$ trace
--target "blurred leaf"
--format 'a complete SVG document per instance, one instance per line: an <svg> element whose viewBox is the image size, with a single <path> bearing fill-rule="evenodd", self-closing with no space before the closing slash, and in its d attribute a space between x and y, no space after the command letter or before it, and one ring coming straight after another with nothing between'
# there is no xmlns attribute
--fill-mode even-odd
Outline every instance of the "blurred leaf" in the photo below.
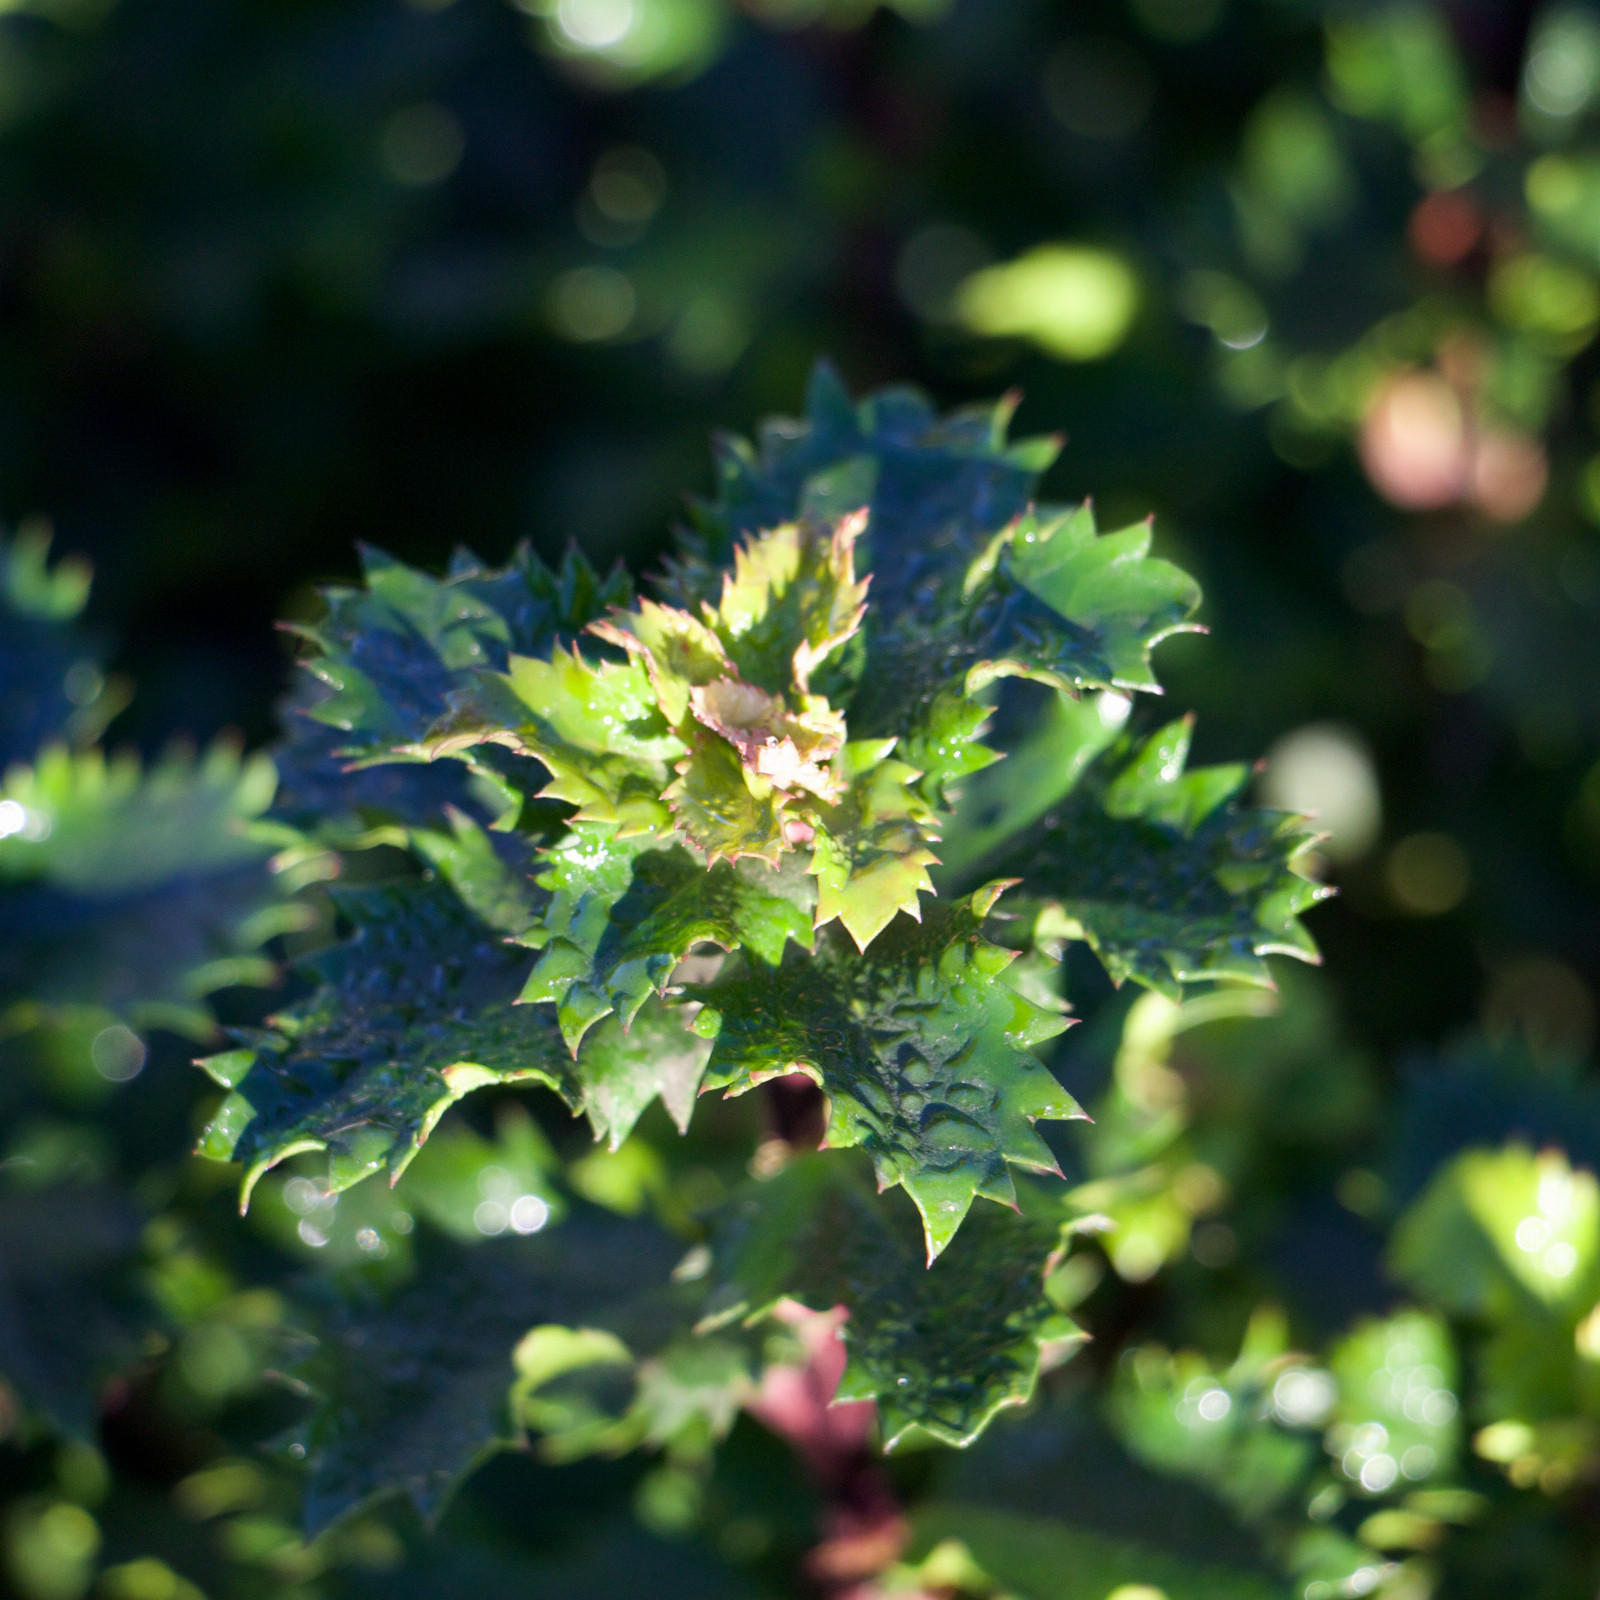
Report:
<svg viewBox="0 0 1600 1600"><path fill-rule="evenodd" d="M1127 1351L1120 1362L1110 1402L1110 1415L1129 1451L1148 1464L1199 1481L1246 1519L1258 1519L1276 1506L1305 1475L1316 1453L1309 1439L1283 1429L1271 1403L1276 1379L1288 1368L1286 1331L1280 1314L1258 1310L1250 1325L1238 1358L1227 1370L1215 1370L1196 1352L1169 1353L1155 1344Z"/></svg>
<svg viewBox="0 0 1600 1600"><path fill-rule="evenodd" d="M1386 1320L1365 1320L1334 1349L1329 1365L1339 1387L1339 1399L1326 1445L1346 1480L1365 1493L1373 1496L1438 1477L1447 1478L1454 1468L1459 1436L1456 1355L1447 1329L1440 1319L1422 1312L1404 1311Z"/></svg>
<svg viewBox="0 0 1600 1600"><path fill-rule="evenodd" d="M34 766L12 766L0 784L0 914L8 933L0 952L0 995L26 997L48 1007L96 1004L141 1027L166 1026L203 1039L215 1031L203 997L221 987L270 981L274 969L256 953L262 940L297 923L299 914L276 895L264 865L271 846L251 827L272 799L274 771L264 758L241 759L236 746L219 741L197 760L176 749L146 771L133 756L106 759L98 749L75 753L59 745L45 749Z"/></svg>
<svg viewBox="0 0 1600 1600"><path fill-rule="evenodd" d="M426 1518L435 1522L460 1479L489 1455L516 1442L508 1423L507 1398L515 1376L511 1352L528 1329L545 1324L600 1328L618 1336L630 1350L647 1353L665 1343L678 1319L661 1287L682 1247L654 1226L585 1210L546 1234L467 1248L424 1240L418 1277L386 1301L353 1301L328 1309L322 1345L306 1373L321 1397L302 1439L309 1476L304 1524L312 1534L379 1496L403 1492Z"/></svg>
<svg viewBox="0 0 1600 1600"><path fill-rule="evenodd" d="M1160 1593L1172 1600L1282 1600L1283 1586L1259 1574L1188 1561L1080 1527L990 1508L934 1502L920 1508L914 1520L916 1552L945 1540L958 1538L984 1570L1009 1591L1032 1600L1105 1600L1116 1593L1143 1600L1146 1593Z"/></svg>

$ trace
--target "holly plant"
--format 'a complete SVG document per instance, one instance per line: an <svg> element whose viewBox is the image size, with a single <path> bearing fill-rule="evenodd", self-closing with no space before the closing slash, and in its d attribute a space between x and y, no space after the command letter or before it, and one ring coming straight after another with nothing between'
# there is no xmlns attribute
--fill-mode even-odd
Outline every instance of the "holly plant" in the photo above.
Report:
<svg viewBox="0 0 1600 1600"><path fill-rule="evenodd" d="M234 829L276 864L275 888L248 881L294 972L277 1010L200 1062L218 1088L198 1149L237 1170L239 1203L314 1273L287 1281L274 1370L298 1401L283 1447L302 1479L307 1532L342 1525L398 1493L435 1518L464 1474L498 1449L531 1441L548 1461L645 1448L691 1479L800 1338L844 1343L836 1399L861 1403L882 1447L968 1444L1082 1343L1066 1266L1076 1235L1097 1225L1062 1183L1052 1126L1085 1115L1050 1070L1051 1044L1073 1021L1062 961L1079 942L1110 975L1178 999L1195 985L1270 988L1267 955L1316 956L1299 915L1319 899L1304 820L1248 804L1246 765L1189 768L1190 721L1155 715L1154 646L1199 624L1193 579L1151 553L1151 523L1102 532L1092 507L1036 499L1059 440L1007 438L1014 401L939 417L916 392L892 388L855 402L826 366L812 378L804 416L719 445L715 495L693 505L671 560L639 590L621 570L601 578L575 550L554 570L523 548L499 569L462 550L440 578L365 549L361 584L327 590L289 703L276 798ZM51 830L42 786L68 784L47 761L11 779L20 826L0 842L0 870L74 871L79 849L66 808Z"/></svg>

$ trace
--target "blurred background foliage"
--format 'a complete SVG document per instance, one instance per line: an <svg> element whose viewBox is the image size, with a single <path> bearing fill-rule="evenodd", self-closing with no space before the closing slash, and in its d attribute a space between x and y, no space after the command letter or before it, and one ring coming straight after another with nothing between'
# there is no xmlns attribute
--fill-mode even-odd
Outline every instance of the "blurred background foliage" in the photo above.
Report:
<svg viewBox="0 0 1600 1600"><path fill-rule="evenodd" d="M1143 1600L1255 1595L1592 1597L1600 1588L1600 1100L1593 1078L1600 925L1600 10L1573 2L1329 5L1303 0L211 0L6 0L0 13L0 512L15 529L0 563L0 1277L0 1556L20 1600L360 1600L368 1594L851 1594ZM792 411L819 353L858 389L905 377L952 404L1020 387L1019 430L1067 432L1050 497L1095 496L1108 525L1154 512L1158 548L1198 573L1214 633L1167 643L1159 669L1210 761L1268 756L1261 795L1321 815L1326 873L1342 893L1313 918L1326 968L1283 974L1280 999L1114 995L1080 950L1066 964L1077 1026L1052 1063L1098 1120L1055 1141L1090 1228L1051 1284L1095 1342L968 1453L912 1452L862 1488L859 1426L751 1400L723 1444L570 1464L513 1454L479 1472L432 1535L390 1506L301 1537L291 1426L297 1284L405 1278L415 1217L455 1238L538 1229L575 1195L616 1210L681 1214L739 1169L753 1107L595 1153L503 1100L449 1121L401 1187L332 1194L286 1169L239 1224L227 1171L185 1158L208 1104L194 1045L285 1000L280 962L327 924L316 852L268 824L270 744L289 670L274 620L314 621L316 584L353 574L357 540L438 569L459 541L498 561L516 544L650 566L686 492L709 487L708 431ZM551 1438L608 1416L528 1392ZM794 1333L794 1372L816 1371L816 1329Z"/></svg>

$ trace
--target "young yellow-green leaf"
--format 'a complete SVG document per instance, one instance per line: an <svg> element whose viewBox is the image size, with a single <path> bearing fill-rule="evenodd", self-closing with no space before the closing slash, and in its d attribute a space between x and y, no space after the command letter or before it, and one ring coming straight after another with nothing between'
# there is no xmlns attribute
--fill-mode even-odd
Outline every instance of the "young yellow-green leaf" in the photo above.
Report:
<svg viewBox="0 0 1600 1600"><path fill-rule="evenodd" d="M1191 727L1187 719L1168 725L1137 745L1125 740L1090 765L1074 789L1010 847L987 857L982 869L1023 880L1029 896L1060 907L1059 932L1088 940L1117 984L1129 978L1177 998L1187 982L1221 979L1271 985L1263 956L1280 953L1315 962L1316 948L1298 917L1332 891L1306 878L1298 865L1316 838L1294 814L1243 806L1235 799L1249 774L1242 765L1185 770Z"/></svg>
<svg viewBox="0 0 1600 1600"><path fill-rule="evenodd" d="M529 957L475 917L445 883L422 883L337 893L337 904L355 926L353 937L309 962L323 984L306 1003L274 1019L271 1030L244 1036L245 1046L201 1063L230 1092L201 1139L201 1154L245 1164L242 1203L263 1173L297 1151L327 1150L329 1189L341 1190L382 1169L398 1176L450 1103L486 1084L537 1080L576 1100L569 1055L549 1014L514 1003L526 980Z"/></svg>
<svg viewBox="0 0 1600 1600"><path fill-rule="evenodd" d="M714 628L689 613L645 599L633 612L618 612L591 625L589 631L642 660L655 691L665 721L675 729L684 721L689 709L691 689L733 676L735 670Z"/></svg>
<svg viewBox="0 0 1600 1600"><path fill-rule="evenodd" d="M937 838L937 817L914 785L919 771L887 755L893 741L873 741L846 746L839 763L850 784L839 804L820 812L810 868L818 883L817 922L819 928L837 918L862 950L872 943L900 911L920 917L920 892L934 892L927 868L939 862L929 843Z"/></svg>
<svg viewBox="0 0 1600 1600"><path fill-rule="evenodd" d="M682 845L655 846L643 838L617 840L601 827L575 827L562 842L546 851L539 884L555 893L543 923L522 937L544 951L521 998L555 1004L562 1032L574 1050L594 1023L614 1010L626 1028L650 996L666 990L676 966L696 944L711 943L730 950L745 945L765 961L778 962L788 939L809 947L812 936L803 883L758 863L701 865Z"/></svg>
<svg viewBox="0 0 1600 1600"><path fill-rule="evenodd" d="M785 831L785 811L792 797L745 768L736 749L726 738L697 728L689 754L678 765L678 777L665 791L663 797L682 832L713 862L733 862L748 856L775 866L790 844Z"/></svg>
<svg viewBox="0 0 1600 1600"><path fill-rule="evenodd" d="M1010 1206L1017 1198L1008 1165L1054 1172L1056 1161L1033 1128L1034 1120L1078 1117L1083 1113L1029 1049L1065 1029L1065 1021L1012 989L1001 976L1015 955L983 939L980 928L996 893L991 888L962 901L932 904L922 926L902 917L861 955L835 935L821 938L814 956L770 968L756 963L697 992L708 1004L696 1027L717 1032L705 1083L737 1095L774 1076L803 1071L821 1086L832 1108L824 1143L830 1149L861 1145L871 1155L881 1186L904 1185L922 1215L929 1261L946 1248L978 1194Z"/></svg>
<svg viewBox="0 0 1600 1600"><path fill-rule="evenodd" d="M784 1297L824 1311L842 1303L850 1314L841 1331L849 1352L839 1400L877 1399L886 1449L918 1437L961 1447L973 1441L1001 1408L1026 1402L1042 1367L1059 1363L1085 1337L1046 1297L1043 1281L1047 1263L1060 1242L1060 1227L996 1208L984 1208L938 1261L925 1265L917 1216L893 1195L874 1195L864 1173L836 1155L795 1160L773 1179L752 1185L733 1197L713 1240L713 1275L707 1322L759 1319Z"/></svg>
<svg viewBox="0 0 1600 1600"><path fill-rule="evenodd" d="M717 604L705 608L707 620L717 631L741 678L775 695L794 689L804 695L817 668L859 629L866 606L867 583L856 579L853 550L867 519L862 513L842 517L827 536L805 523L787 522L734 549L733 572L725 575Z"/></svg>
<svg viewBox="0 0 1600 1600"><path fill-rule="evenodd" d="M647 671L635 661L591 663L576 651L556 651L550 660L514 656L505 675L480 675L476 692L458 699L454 714L436 725L426 747L434 755L492 740L538 759L552 775L540 795L576 806L573 821L616 824L623 835L662 831L671 824L660 798L670 766L685 749L662 719Z"/></svg>

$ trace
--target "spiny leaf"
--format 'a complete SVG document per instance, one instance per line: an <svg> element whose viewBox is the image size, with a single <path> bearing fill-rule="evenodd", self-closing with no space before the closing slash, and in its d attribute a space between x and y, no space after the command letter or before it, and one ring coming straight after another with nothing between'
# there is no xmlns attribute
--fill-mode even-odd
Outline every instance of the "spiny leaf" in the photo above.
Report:
<svg viewBox="0 0 1600 1600"><path fill-rule="evenodd" d="M635 612L618 612L590 629L644 665L665 721L687 748L665 797L686 837L712 861L753 856L775 865L782 853L814 835L811 808L838 802L845 783L832 764L847 740L844 715L812 688L812 678L858 630L865 608L865 585L854 580L853 551L862 518L846 516L830 531L790 522L739 545L716 604L702 600L699 615L645 601Z"/></svg>
<svg viewBox="0 0 1600 1600"><path fill-rule="evenodd" d="M544 950L521 998L555 1003L564 1036L575 1050L590 1025L614 1010L626 1028L652 993L664 992L678 963L700 942L730 949L746 945L766 961L778 962L788 939L809 947L812 935L801 882L757 864L718 863L707 870L680 844L657 849L645 839L620 840L593 826L577 828L543 855L546 869L538 881L555 894L542 925L523 937Z"/></svg>
<svg viewBox="0 0 1600 1600"><path fill-rule="evenodd" d="M348 734L348 752L381 757L397 746L417 744L446 709L448 696L479 669L504 670L511 654L542 654L561 638L573 636L610 604L626 603L630 586L619 568L601 583L580 553L571 550L555 575L524 544L504 570L486 569L470 552L458 551L444 580L435 579L368 546L362 549L365 584L359 588L332 587L324 592L328 615L300 631L319 648L307 668L333 691L311 714Z"/></svg>
<svg viewBox="0 0 1600 1600"><path fill-rule="evenodd" d="M848 745L839 763L850 784L840 804L820 812L810 869L818 881L817 926L838 919L863 951L901 911L920 917L919 893L934 891L927 869L938 862L929 845L937 836L937 819L914 785L919 771L887 756L893 741L868 741Z"/></svg>
<svg viewBox="0 0 1600 1600"><path fill-rule="evenodd" d="M807 694L814 671L859 629L866 606L867 582L856 580L853 551L867 519L864 512L841 517L826 537L801 522L787 522L735 548L732 573L726 574L716 605L704 608L742 679L776 695L794 687Z"/></svg>
<svg viewBox="0 0 1600 1600"><path fill-rule="evenodd" d="M961 788L959 801L941 839L942 880L953 879L984 860L1070 793L1093 760L1117 738L1131 709L1126 697L1113 693L1075 698L1060 693L1050 696L1044 710L1017 747L1007 752L999 766L989 765Z"/></svg>
<svg viewBox="0 0 1600 1600"><path fill-rule="evenodd" d="M261 1174L295 1152L327 1149L330 1187L339 1191L383 1168L398 1176L449 1104L484 1084L534 1080L575 1098L568 1055L549 1015L514 1003L526 980L529 958L472 915L457 895L442 882L336 892L338 907L355 925L354 937L307 964L323 979L319 992L240 1048L201 1063L230 1092L201 1141L203 1155L245 1163L243 1204Z"/></svg>
<svg viewBox="0 0 1600 1600"><path fill-rule="evenodd" d="M484 674L453 699L451 713L434 724L424 747L434 755L493 741L538 759L551 775L540 795L576 806L573 821L616 824L624 836L665 830L671 822L660 796L667 783L668 765L683 753L684 746L661 719L647 671L636 662L589 662L575 649L555 652L549 660L513 656L506 674Z"/></svg>
<svg viewBox="0 0 1600 1600"><path fill-rule="evenodd" d="M872 583L865 668L848 709L853 737L906 736L927 720L933 702L963 675L968 693L997 676L1028 675L1078 691L1087 687L1155 689L1148 653L1163 637L1188 628L1200 595L1194 581L1170 564L1148 558L1149 524L1101 537L1090 507L1031 511L1039 477L1060 448L1054 438L1008 444L1006 434L1016 397L940 418L917 392L895 387L853 403L830 368L818 366L808 392L806 419L768 426L757 451L739 441L724 441L719 452L719 497L699 510L689 555L669 574L668 587L679 596L710 596L717 564L730 560L737 537L822 507L841 510L840 493L871 509L861 553Z"/></svg>
<svg viewBox="0 0 1600 1600"><path fill-rule="evenodd" d="M0 681L6 688L0 699L0 773L16 762L31 761L48 742L64 739L77 746L98 737L108 721L126 702L125 694L101 674L94 642L75 622L87 600L90 586L89 564L73 557L49 563L49 529L35 524L21 528L12 539L0 535Z"/></svg>
<svg viewBox="0 0 1600 1600"><path fill-rule="evenodd" d="M489 569L468 552L458 551L444 580L435 579L364 547L365 585L325 590L326 616L299 630L315 649L285 711L286 738L277 751L283 783L275 814L334 843L361 845L386 824L438 826L447 803L487 821L516 811L518 800L544 779L543 770L509 752L473 751L470 772L457 762L427 764L393 758L396 750L414 750L450 709L452 697L471 691L477 670L504 670L512 653L542 654L577 635L598 614L629 599L630 584L619 567L601 582L581 554L570 549L558 572L552 572L523 545L504 569Z"/></svg>
<svg viewBox="0 0 1600 1600"><path fill-rule="evenodd" d="M585 1038L577 1072L582 1105L597 1139L605 1139L614 1151L627 1139L640 1115L658 1094L681 1133L687 1130L710 1051L710 1044L687 1030L687 1020L679 1009L651 999L634 1016L626 1031L615 1015L605 1018Z"/></svg>
<svg viewBox="0 0 1600 1600"><path fill-rule="evenodd" d="M309 1472L304 1518L309 1534L378 1497L404 1492L429 1521L436 1521L458 1481L486 1457L517 1442L506 1408L514 1376L512 1352L528 1329L544 1324L591 1328L618 1335L630 1350L647 1354L663 1345L683 1320L662 1288L682 1245L654 1225L585 1210L544 1234L462 1248L431 1237L419 1241L420 1275L385 1304L372 1301L332 1305L324 1321L322 1346L304 1373L322 1398L301 1439Z"/></svg>
<svg viewBox="0 0 1600 1600"><path fill-rule="evenodd" d="M714 862L731 863L747 857L775 866L789 845L784 818L791 797L772 783L745 770L737 750L724 738L697 729L689 754L678 764L678 777L665 791L663 796L683 833Z"/></svg>
<svg viewBox="0 0 1600 1600"><path fill-rule="evenodd" d="M273 795L274 773L264 758L241 759L237 747L220 741L198 759L176 750L146 769L132 756L107 760L101 752L49 747L32 766L13 766L0 782L0 797L19 823L0 840L0 995L26 996L47 1006L98 1004L141 1026L164 1026L204 1039L215 1031L203 997L226 985L271 981L275 969L256 951L263 940L295 923L297 912L278 897L265 864L272 845L254 826Z"/></svg>
<svg viewBox="0 0 1600 1600"><path fill-rule="evenodd" d="M819 1082L832 1107L825 1147L863 1146L872 1157L881 1187L903 1184L923 1217L929 1261L947 1246L978 1194L1009 1205L1017 1200L1008 1164L1055 1171L1055 1159L1031 1126L1036 1119L1080 1117L1081 1111L1028 1049L1065 1028L1062 1018L1018 994L1001 979L1014 954L982 939L980 929L997 891L991 888L960 902L934 904L922 925L901 918L860 957L836 937L820 940L815 956L769 969L758 964L696 992L708 1003L696 1028L717 1033L705 1083L737 1095L772 1077L800 1070Z"/></svg>
<svg viewBox="0 0 1600 1600"><path fill-rule="evenodd" d="M976 1438L999 1409L1029 1399L1042 1363L1058 1361L1084 1337L1046 1298L1042 1278L1061 1235L1058 1226L984 1207L936 1264L925 1267L916 1217L892 1196L875 1196L861 1171L838 1157L806 1157L736 1195L715 1235L708 1323L760 1318L785 1296L823 1311L842 1303L850 1313L842 1331L850 1357L838 1394L839 1400L877 1399L886 1449L918 1435L962 1447Z"/></svg>
<svg viewBox="0 0 1600 1600"><path fill-rule="evenodd" d="M1007 530L999 568L1068 626L1027 628L1020 606L1010 643L1019 648L1009 665L1072 692L1086 685L1159 691L1149 662L1152 647L1175 632L1195 630L1190 619L1201 598L1195 579L1170 563L1148 557L1152 531L1149 519L1116 533L1099 534L1091 503L1064 512L1028 512Z"/></svg>
<svg viewBox="0 0 1600 1600"><path fill-rule="evenodd" d="M963 568L982 551L989 537L1022 512L1034 495L1037 479L1059 450L1059 440L1041 439L1008 444L1005 437L1015 398L938 417L924 395L905 386L885 389L854 403L830 365L818 363L808 387L804 420L775 419L762 427L758 448L728 436L717 442L717 498L698 506L687 558L674 569L668 583L675 593L709 597L716 585L716 568L731 559L737 538L802 516L835 515L871 506L865 567L873 573L873 605L895 614L911 604L913 596L952 567Z"/></svg>
<svg viewBox="0 0 1600 1600"><path fill-rule="evenodd" d="M1090 766L1077 786L1015 845L984 862L984 869L1022 878L1032 896L1057 902L1063 915L1058 932L1090 942L1116 983L1131 978L1177 999L1185 982L1220 979L1271 985L1263 956L1279 953L1315 961L1316 949L1298 916L1332 892L1304 876L1296 864L1316 838L1294 814L1244 807L1235 799L1249 774L1242 765L1185 770L1192 722L1184 718L1135 743L1125 739Z"/></svg>

